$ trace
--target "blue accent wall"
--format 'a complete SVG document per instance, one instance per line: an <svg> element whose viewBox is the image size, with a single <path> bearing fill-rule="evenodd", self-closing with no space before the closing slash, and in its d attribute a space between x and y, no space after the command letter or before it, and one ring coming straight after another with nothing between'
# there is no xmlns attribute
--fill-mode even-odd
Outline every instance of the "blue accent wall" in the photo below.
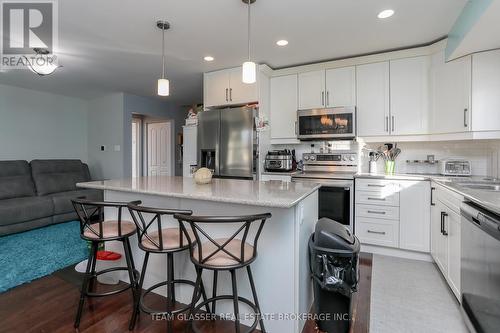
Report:
<svg viewBox="0 0 500 333"><path fill-rule="evenodd" d="M463 39L479 19L484 13L489 6L494 0L469 0L455 23L452 28L448 36L448 40L445 52L445 57L447 61L452 54L457 48L460 44Z"/></svg>

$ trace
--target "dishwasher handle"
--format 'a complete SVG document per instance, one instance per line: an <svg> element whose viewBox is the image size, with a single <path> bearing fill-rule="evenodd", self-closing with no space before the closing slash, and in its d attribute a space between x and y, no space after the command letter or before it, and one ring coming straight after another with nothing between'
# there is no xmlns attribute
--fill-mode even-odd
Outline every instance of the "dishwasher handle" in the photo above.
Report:
<svg viewBox="0 0 500 333"><path fill-rule="evenodd" d="M478 227L491 236L500 241L500 217L480 207L476 207L469 203L464 203L461 208L461 216Z"/></svg>

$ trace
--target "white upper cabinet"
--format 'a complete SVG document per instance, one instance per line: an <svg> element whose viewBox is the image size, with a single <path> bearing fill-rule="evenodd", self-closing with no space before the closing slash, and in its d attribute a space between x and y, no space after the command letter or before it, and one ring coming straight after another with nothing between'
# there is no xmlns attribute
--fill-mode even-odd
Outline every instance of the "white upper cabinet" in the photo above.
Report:
<svg viewBox="0 0 500 333"><path fill-rule="evenodd" d="M229 104L240 104L256 102L258 101L258 89L257 82L252 84L242 83L242 68L238 67L229 70Z"/></svg>
<svg viewBox="0 0 500 333"><path fill-rule="evenodd" d="M209 107L240 104L256 102L258 101L258 87L257 82L253 84L246 84L242 82L241 75L241 67L206 73L204 75L204 106Z"/></svg>
<svg viewBox="0 0 500 333"><path fill-rule="evenodd" d="M326 106L325 81L325 70L318 70L320 71L307 72L298 74L298 93L299 91L298 99L299 109L303 110L317 108L322 108Z"/></svg>
<svg viewBox="0 0 500 333"><path fill-rule="evenodd" d="M471 118L470 102L471 90L471 57L469 56L445 63L445 58L444 51L432 55L431 80L432 101L431 110L431 132L435 134L465 132L470 130Z"/></svg>
<svg viewBox="0 0 500 333"><path fill-rule="evenodd" d="M356 106L355 71L355 67L346 67L344 68L338 68L302 73L298 74L298 82L299 92L298 103L301 110L317 108L333 107Z"/></svg>
<svg viewBox="0 0 500 333"><path fill-rule="evenodd" d="M326 107L335 107L356 106L356 76L355 67L345 67L326 70Z"/></svg>
<svg viewBox="0 0 500 333"><path fill-rule="evenodd" d="M390 108L391 112L390 127L392 135L408 135L427 134L429 129L429 86L430 58L426 56L418 57L395 60L390 61Z"/></svg>
<svg viewBox="0 0 500 333"><path fill-rule="evenodd" d="M208 107L224 105L228 103L229 95L229 75L228 71L222 70L224 71L210 72L204 74L204 106Z"/></svg>
<svg viewBox="0 0 500 333"><path fill-rule="evenodd" d="M381 62L357 66L356 65L357 114L357 130L358 136L380 136L389 135L389 119L390 113L389 88L389 62Z"/></svg>
<svg viewBox="0 0 500 333"><path fill-rule="evenodd" d="M485 131L500 130L500 50L496 50L472 55L472 131Z"/></svg>
<svg viewBox="0 0 500 333"><path fill-rule="evenodd" d="M297 139L296 131L297 111L297 74L270 78L270 92L271 96L270 109L271 140L289 140L296 141Z"/></svg>

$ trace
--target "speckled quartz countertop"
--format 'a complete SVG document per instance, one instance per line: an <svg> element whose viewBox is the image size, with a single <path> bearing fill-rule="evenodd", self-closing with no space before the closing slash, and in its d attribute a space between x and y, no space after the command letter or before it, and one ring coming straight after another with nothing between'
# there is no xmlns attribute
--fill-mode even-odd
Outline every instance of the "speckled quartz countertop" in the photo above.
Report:
<svg viewBox="0 0 500 333"><path fill-rule="evenodd" d="M76 187L154 195L209 201L281 208L289 208L294 206L305 198L319 189L320 185L312 183L271 181L260 181L225 179L213 179L212 184L197 185L193 178L165 176L151 176L145 177L78 183Z"/></svg>

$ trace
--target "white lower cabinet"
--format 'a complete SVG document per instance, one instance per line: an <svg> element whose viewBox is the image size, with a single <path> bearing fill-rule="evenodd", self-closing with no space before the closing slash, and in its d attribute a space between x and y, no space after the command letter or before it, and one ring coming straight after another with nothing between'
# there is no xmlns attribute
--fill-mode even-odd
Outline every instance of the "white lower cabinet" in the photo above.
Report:
<svg viewBox="0 0 500 333"><path fill-rule="evenodd" d="M430 181L386 180L357 178L356 182L355 195L356 199L355 212L355 233L362 243L422 252L430 252Z"/></svg>
<svg viewBox="0 0 500 333"><path fill-rule="evenodd" d="M436 263L458 300L460 300L460 289L461 249L461 226L460 209L459 204L464 199L460 195L448 190L437 184L432 184L435 189L434 202L432 208L431 237L431 254Z"/></svg>

